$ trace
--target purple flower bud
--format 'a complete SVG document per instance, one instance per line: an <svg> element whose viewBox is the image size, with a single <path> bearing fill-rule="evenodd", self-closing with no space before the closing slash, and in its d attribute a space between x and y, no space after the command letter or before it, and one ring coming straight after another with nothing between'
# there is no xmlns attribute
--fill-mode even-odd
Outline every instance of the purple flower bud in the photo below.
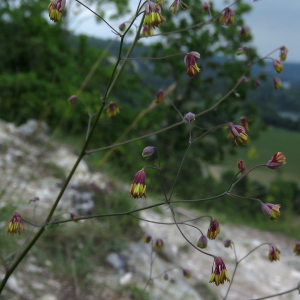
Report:
<svg viewBox="0 0 300 300"><path fill-rule="evenodd" d="M157 251L159 251L164 247L164 243L162 239L158 238L160 239L157 239L154 245L154 249Z"/></svg>
<svg viewBox="0 0 300 300"><path fill-rule="evenodd" d="M152 238L152 236L148 234L144 237L143 241L148 244L151 240Z"/></svg>
<svg viewBox="0 0 300 300"><path fill-rule="evenodd" d="M169 278L168 274L166 272L164 275L164 280L168 280Z"/></svg>
<svg viewBox="0 0 300 300"><path fill-rule="evenodd" d="M243 39L248 36L248 29L246 27L242 27L241 30L241 38Z"/></svg>
<svg viewBox="0 0 300 300"><path fill-rule="evenodd" d="M125 32L126 27L125 23L123 23L119 25L119 30L123 32L124 30Z"/></svg>
<svg viewBox="0 0 300 300"><path fill-rule="evenodd" d="M152 146L148 146L145 148L144 149L142 153L143 158L147 159L151 156L152 156L155 150L156 149Z"/></svg>
<svg viewBox="0 0 300 300"><path fill-rule="evenodd" d="M280 204L264 203L261 208L264 215L271 219L271 220L275 221L279 218L280 214L280 210L279 210L281 206Z"/></svg>
<svg viewBox="0 0 300 300"><path fill-rule="evenodd" d="M211 6L210 5L209 3L205 1L202 6L203 10L205 11L209 11Z"/></svg>
<svg viewBox="0 0 300 300"><path fill-rule="evenodd" d="M232 249L232 241L228 239L224 241L224 245L226 248L231 247Z"/></svg>
<svg viewBox="0 0 300 300"><path fill-rule="evenodd" d="M202 249L206 248L207 246L208 241L206 236L202 235L199 239L197 244L197 248L198 247Z"/></svg>
<svg viewBox="0 0 300 300"><path fill-rule="evenodd" d="M190 278L192 275L191 271L187 269L183 269L183 276L187 278Z"/></svg>
<svg viewBox="0 0 300 300"><path fill-rule="evenodd" d="M68 99L69 104L72 105L76 104L77 102L77 96L73 95Z"/></svg>
<svg viewBox="0 0 300 300"><path fill-rule="evenodd" d="M195 114L194 114L190 112L186 114L184 118L184 121L185 123L192 122L195 120Z"/></svg>

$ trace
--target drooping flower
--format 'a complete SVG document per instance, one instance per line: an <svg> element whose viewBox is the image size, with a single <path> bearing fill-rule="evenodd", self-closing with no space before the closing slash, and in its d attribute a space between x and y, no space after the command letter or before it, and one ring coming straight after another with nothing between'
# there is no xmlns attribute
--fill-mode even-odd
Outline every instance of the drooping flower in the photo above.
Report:
<svg viewBox="0 0 300 300"><path fill-rule="evenodd" d="M249 32L247 28L246 27L242 27L241 30L241 38L243 39L247 37Z"/></svg>
<svg viewBox="0 0 300 300"><path fill-rule="evenodd" d="M145 147L142 153L143 158L147 159L151 156L152 156L155 150L155 147L151 146L147 146L146 149Z"/></svg>
<svg viewBox="0 0 300 300"><path fill-rule="evenodd" d="M205 1L202 6L203 10L205 11L209 11L211 6L210 5L209 3Z"/></svg>
<svg viewBox="0 0 300 300"><path fill-rule="evenodd" d="M285 164L286 164L286 158L282 152L278 152L273 155L275 156L272 156L271 160L268 161L267 166L271 169L277 169L281 167Z"/></svg>
<svg viewBox="0 0 300 300"><path fill-rule="evenodd" d="M153 35L153 31L152 28L150 28L147 24L143 26L142 35L146 37Z"/></svg>
<svg viewBox="0 0 300 300"><path fill-rule="evenodd" d="M146 197L146 175L144 171L142 170L141 170L137 172L132 183L130 187L129 195L133 198L141 198L144 196L145 199Z"/></svg>
<svg viewBox="0 0 300 300"><path fill-rule="evenodd" d="M276 72L276 73L280 73L282 72L284 68L282 64L279 60L273 59L273 66Z"/></svg>
<svg viewBox="0 0 300 300"><path fill-rule="evenodd" d="M234 243L230 240L228 239L224 241L224 245L226 248L230 248L228 247L232 248L232 243Z"/></svg>
<svg viewBox="0 0 300 300"><path fill-rule="evenodd" d="M161 8L158 4L151 1L147 1L145 5L146 16L143 23L144 26L148 24L149 28L154 28L159 26L160 24L165 22L165 20L161 14Z"/></svg>
<svg viewBox="0 0 300 300"><path fill-rule="evenodd" d="M269 256L268 256L270 261L272 262L275 261L280 260L280 255L281 251L272 243L270 243L269 246Z"/></svg>
<svg viewBox="0 0 300 300"><path fill-rule="evenodd" d="M247 143L248 139L248 135L247 135L243 126L235 125L232 123L229 125L231 126L229 136L228 134L228 138L234 137L234 143L236 147L238 147L237 140L243 145L244 145Z"/></svg>
<svg viewBox="0 0 300 300"><path fill-rule="evenodd" d="M300 256L300 242L297 242L293 247L294 252L296 256Z"/></svg>
<svg viewBox="0 0 300 300"><path fill-rule="evenodd" d="M57 22L60 20L62 13L63 10L65 6L66 2L66 0L52 0L49 5L48 7L50 20L55 21L53 22Z"/></svg>
<svg viewBox="0 0 300 300"><path fill-rule="evenodd" d="M148 244L151 240L152 238L152 236L148 234L144 237L143 241Z"/></svg>
<svg viewBox="0 0 300 300"><path fill-rule="evenodd" d="M247 120L245 116L243 116L239 119L241 119L241 121L240 125L247 131L249 131L249 125Z"/></svg>
<svg viewBox="0 0 300 300"><path fill-rule="evenodd" d="M169 8L170 11L173 6L173 8L172 13L175 14L177 10L178 5L178 1L180 4L182 9L189 8L190 8L189 6L180 0L174 0L174 1Z"/></svg>
<svg viewBox="0 0 300 300"><path fill-rule="evenodd" d="M212 219L210 222L210 223L207 234L208 239L215 239L220 232L220 228L218 223L216 219Z"/></svg>
<svg viewBox="0 0 300 300"><path fill-rule="evenodd" d="M202 235L199 239L197 243L197 247L202 248L200 249L205 249L207 246L208 241L206 236L204 235Z"/></svg>
<svg viewBox="0 0 300 300"><path fill-rule="evenodd" d="M192 122L195 120L195 114L194 114L190 112L185 115L183 120L185 123Z"/></svg>
<svg viewBox="0 0 300 300"><path fill-rule="evenodd" d="M225 280L226 281L230 282L230 278L228 273L226 269L226 266L224 262L221 257L216 257L214 260L214 262L212 268L212 274L209 283L215 282L216 286L217 286L220 284L224 284Z"/></svg>
<svg viewBox="0 0 300 300"><path fill-rule="evenodd" d="M247 56L247 47L241 47L237 49L236 54L238 55L242 55Z"/></svg>
<svg viewBox="0 0 300 300"><path fill-rule="evenodd" d="M70 218L74 220L74 222L78 222L79 221L75 219L78 219L78 215L75 213L71 213L70 216Z"/></svg>
<svg viewBox="0 0 300 300"><path fill-rule="evenodd" d="M69 97L68 100L69 104L72 105L76 104L77 102L77 96L73 95Z"/></svg>
<svg viewBox="0 0 300 300"><path fill-rule="evenodd" d="M280 210L279 210L281 206L280 204L264 203L261 208L264 215L271 219L273 221L277 221L280 215Z"/></svg>
<svg viewBox="0 0 300 300"><path fill-rule="evenodd" d="M280 59L281 61L285 61L287 56L288 50L285 46L282 46L280 49Z"/></svg>
<svg viewBox="0 0 300 300"><path fill-rule="evenodd" d="M200 54L198 52L194 52L194 51L189 53L185 56L184 61L185 65L189 68L188 69L186 73L189 77L192 77L198 73L200 73L200 69L197 65L195 58L195 57L200 58Z"/></svg>
<svg viewBox="0 0 300 300"><path fill-rule="evenodd" d="M158 238L155 243L154 246L153 246L156 251L159 251L163 249L164 247L164 243L162 239Z"/></svg>
<svg viewBox="0 0 300 300"><path fill-rule="evenodd" d="M21 216L18 212L14 212L10 221L8 227L6 231L8 234L13 235L17 233L20 235L21 231L23 231L25 230L23 221Z"/></svg>
<svg viewBox="0 0 300 300"><path fill-rule="evenodd" d="M183 269L183 276L187 278L190 278L192 275L191 271L187 269Z"/></svg>
<svg viewBox="0 0 300 300"><path fill-rule="evenodd" d="M226 7L224 13L221 17L220 21L222 25L230 25L232 24L234 20L234 16L235 14L233 10L231 8L227 7L227 9Z"/></svg>
<svg viewBox="0 0 300 300"><path fill-rule="evenodd" d="M110 102L108 107L107 110L107 114L110 119L111 117L117 115L115 114L120 113L120 109L119 108L114 102Z"/></svg>
<svg viewBox="0 0 300 300"><path fill-rule="evenodd" d="M280 78L276 77L273 79L273 83L276 90L279 89L282 85L282 80L281 82Z"/></svg>
<svg viewBox="0 0 300 300"><path fill-rule="evenodd" d="M161 103L164 99L164 93L162 89L160 89L157 93L156 98L155 96L154 102L157 104Z"/></svg>
<svg viewBox="0 0 300 300"><path fill-rule="evenodd" d="M239 169L239 172L243 173L245 171L245 167L243 165L243 161L241 160L237 165Z"/></svg>

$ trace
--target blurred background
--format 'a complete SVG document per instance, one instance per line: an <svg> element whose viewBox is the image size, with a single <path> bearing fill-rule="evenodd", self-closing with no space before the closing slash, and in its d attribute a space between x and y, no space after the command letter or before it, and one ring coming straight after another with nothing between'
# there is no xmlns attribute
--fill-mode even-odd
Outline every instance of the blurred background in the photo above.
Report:
<svg viewBox="0 0 300 300"><path fill-rule="evenodd" d="M186 69L181 56L160 60L133 60L128 62L109 99L120 107L120 113L111 118L103 113L88 149L97 149L145 135L181 121L187 112L199 113L213 106L232 88L247 69L247 58L235 55L239 47L248 47L249 60L253 62L284 45L289 50L282 74L276 74L271 59L263 60L246 71L247 82L241 85L224 101L213 110L197 118L192 124L192 137L196 138L213 126L233 121L239 124L242 115L249 121L249 144L235 148L232 139L227 139L228 129L215 130L192 146L180 174L172 200L205 198L224 193L237 171L237 163L242 159L247 170L259 164L266 164L277 151L284 152L288 163L277 171L259 167L232 190L234 194L282 205L281 216L277 222L272 222L263 215L257 202L226 197L211 201L179 205L175 208L180 220L209 213L218 219L221 226L221 238L208 247L208 251L223 257L231 273L234 266L233 252L221 246L223 239L232 238L242 256L261 242L275 242L282 251L282 262L270 269L266 248L251 261L233 286L230 299L245 299L267 295L294 287L300 279L300 265L292 252L293 243L299 238L300 188L298 149L300 145L299 62L299 1L289 1L288 5L279 0L239 1L234 5L235 19L232 26L223 26L218 22L167 35L163 33L185 28L209 20L209 14L202 9L203 1L186 0L191 9L180 9L173 16L167 9L171 3L166 3L162 14L167 21L153 32L161 35L140 39L130 58L167 56L180 52L198 51L202 57L196 61L202 72L191 79L185 75ZM0 137L1 196L0 207L0 240L2 260L9 266L37 229L28 225L22 236L7 236L5 231L13 212L17 211L34 224L42 224L84 144L89 119L87 109L80 101L70 106L67 100L72 94L82 98L92 115L98 110L116 61L120 44L110 28L73 0L67 2L60 22L52 23L48 17L48 0L5 0L0 3ZM225 294L228 285L218 289L208 284L212 261L186 245L176 228L151 225L128 216L70 223L47 230L10 279L2 299L175 299L220 299L220 293ZM163 197L159 176L155 170L147 169L147 199L135 200L128 196L129 187L136 172L146 165L153 166L158 163L156 153L146 163L141 156L144 147L151 145L159 149L166 190L170 191L182 158L188 145L189 131L186 123L172 129L117 147L87 155L74 176L57 210L54 218L67 219L72 211L82 216L126 211L154 203ZM166 247L157 258L157 275L173 265L191 268L193 275L190 281L184 279L180 271L174 271L166 283L161 277L143 292L149 271L150 245L143 244L142 239L146 233L164 239ZM138 4L137 0L86 0L85 4L107 19L118 30L119 25L130 20ZM170 212L163 207L150 212L143 212L140 217L170 223ZM125 40L121 56L126 54L137 31L134 25ZM168 90L168 95L160 105L152 103L159 89ZM211 2L212 16L217 15L229 2ZM282 88L275 90L272 75L282 80ZM197 243L198 232L186 230L186 234ZM207 219L196 224L205 232L209 224ZM242 25L249 29L249 35L242 39L240 33ZM278 274L275 280L266 278L271 271ZM269 57L279 60L279 50ZM3 266L0 272L4 277L5 270ZM292 294L283 299L294 299ZM40 201L31 201L36 196Z"/></svg>

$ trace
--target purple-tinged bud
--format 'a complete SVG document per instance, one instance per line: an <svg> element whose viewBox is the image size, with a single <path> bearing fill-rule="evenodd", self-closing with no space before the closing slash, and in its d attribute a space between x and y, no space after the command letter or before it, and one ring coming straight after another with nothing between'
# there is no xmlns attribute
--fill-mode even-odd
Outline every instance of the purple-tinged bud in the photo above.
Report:
<svg viewBox="0 0 300 300"><path fill-rule="evenodd" d="M275 261L280 260L280 255L281 251L272 243L270 243L269 246L269 259L271 262Z"/></svg>
<svg viewBox="0 0 300 300"><path fill-rule="evenodd" d="M191 271L187 269L183 269L183 276L187 278L190 278L192 275Z"/></svg>
<svg viewBox="0 0 300 300"><path fill-rule="evenodd" d="M279 210L281 206L280 204L264 203L261 208L264 215L271 219L273 221L277 221L280 215L280 211Z"/></svg>
<svg viewBox="0 0 300 300"><path fill-rule="evenodd" d="M210 240L215 239L220 232L220 228L218 223L216 219L212 219L210 223L210 225L208 229L207 236Z"/></svg>
<svg viewBox="0 0 300 300"><path fill-rule="evenodd" d="M143 241L148 244L151 240L152 238L152 236L148 234L144 237Z"/></svg>
<svg viewBox="0 0 300 300"><path fill-rule="evenodd" d="M243 39L247 37L249 32L247 28L246 27L242 27L241 30L241 38Z"/></svg>
<svg viewBox="0 0 300 300"><path fill-rule="evenodd" d="M187 75L190 77L192 77L201 71L199 67L197 65L195 57L198 58L200 58L200 53L193 51L189 53L184 57L184 61L185 65L188 67L186 74Z"/></svg>
<svg viewBox="0 0 300 300"><path fill-rule="evenodd" d="M273 83L276 90L279 89L282 85L282 80L281 82L280 78L276 77L273 79Z"/></svg>
<svg viewBox="0 0 300 300"><path fill-rule="evenodd" d="M276 72L276 73L280 73L282 72L284 68L282 64L279 60L274 59L273 62L273 66Z"/></svg>
<svg viewBox="0 0 300 300"><path fill-rule="evenodd" d="M183 120L185 123L192 122L195 120L195 114L194 114L190 112L186 114Z"/></svg>
<svg viewBox="0 0 300 300"><path fill-rule="evenodd" d="M257 79L254 83L255 87L257 87L261 85L261 82L258 80Z"/></svg>
<svg viewBox="0 0 300 300"><path fill-rule="evenodd" d="M118 107L115 102L110 102L107 109L107 114L109 118L113 117L114 116L118 113L120 113L119 105Z"/></svg>
<svg viewBox="0 0 300 300"><path fill-rule="evenodd" d="M294 252L296 256L300 256L300 242L297 242L293 247Z"/></svg>
<svg viewBox="0 0 300 300"><path fill-rule="evenodd" d="M247 120L246 117L243 116L239 119L241 119L241 121L240 125L247 131L249 131L249 125Z"/></svg>
<svg viewBox="0 0 300 300"><path fill-rule="evenodd" d="M155 103L157 104L161 103L164 99L164 94L163 90L160 89L157 94L154 100Z"/></svg>
<svg viewBox="0 0 300 300"><path fill-rule="evenodd" d="M282 46L280 49L280 59L281 61L285 61L287 56L288 50L285 46Z"/></svg>
<svg viewBox="0 0 300 300"><path fill-rule="evenodd" d="M239 172L243 173L244 171L245 173L245 167L243 165L243 161L241 160L237 165L239 169Z"/></svg>
<svg viewBox="0 0 300 300"><path fill-rule="evenodd" d="M124 32L126 28L126 27L125 23L123 23L119 25L119 30L122 32Z"/></svg>
<svg viewBox="0 0 300 300"><path fill-rule="evenodd" d="M66 0L52 0L49 5L48 8L49 12L49 16L50 20L55 21L53 22L57 22L60 20L62 13L63 10L66 4Z"/></svg>
<svg viewBox="0 0 300 300"><path fill-rule="evenodd" d="M282 152L278 152L273 155L275 156L272 156L271 160L268 161L267 166L271 169L276 169L281 168L285 163L286 165L286 158Z"/></svg>
<svg viewBox="0 0 300 300"><path fill-rule="evenodd" d="M142 153L143 158L147 159L151 156L152 156L155 150L155 147L151 146L147 146L146 149L145 147Z"/></svg>
<svg viewBox="0 0 300 300"><path fill-rule="evenodd" d="M137 199L137 198L141 198L144 196L145 199L146 197L146 175L144 171L145 170L141 170L137 172L131 185L129 193L130 197Z"/></svg>
<svg viewBox="0 0 300 300"><path fill-rule="evenodd" d="M227 249L228 247L232 248L232 243L234 243L230 240L228 239L224 241L224 245Z"/></svg>
<svg viewBox="0 0 300 300"><path fill-rule="evenodd" d="M234 16L235 14L233 10L231 8L227 7L226 9L225 7L224 13L221 17L220 21L222 25L230 25L232 24L234 20Z"/></svg>
<svg viewBox="0 0 300 300"><path fill-rule="evenodd" d="M246 56L247 54L247 47L241 47L237 49L236 54L238 55L242 55Z"/></svg>
<svg viewBox="0 0 300 300"><path fill-rule="evenodd" d="M244 84L249 81L245 76L242 76L241 78L236 81L241 82L239 83Z"/></svg>
<svg viewBox="0 0 300 300"><path fill-rule="evenodd" d="M205 1L202 6L203 10L205 11L209 11L211 6L210 5L209 3Z"/></svg>
<svg viewBox="0 0 300 300"><path fill-rule="evenodd" d="M159 251L164 248L164 244L163 240L159 238L160 239L157 239L154 245L154 249L157 251Z"/></svg>
<svg viewBox="0 0 300 300"><path fill-rule="evenodd" d="M164 275L164 280L168 280L169 278L168 274L166 272Z"/></svg>
<svg viewBox="0 0 300 300"><path fill-rule="evenodd" d="M68 99L69 104L72 105L76 104L77 102L77 96L73 95Z"/></svg>
<svg viewBox="0 0 300 300"><path fill-rule="evenodd" d="M199 239L197 244L197 248L198 247L202 249L207 248L208 241L206 236L202 235Z"/></svg>
<svg viewBox="0 0 300 300"><path fill-rule="evenodd" d="M70 218L74 220L74 222L78 222L79 221L75 219L78 219L78 215L75 213L70 213Z"/></svg>

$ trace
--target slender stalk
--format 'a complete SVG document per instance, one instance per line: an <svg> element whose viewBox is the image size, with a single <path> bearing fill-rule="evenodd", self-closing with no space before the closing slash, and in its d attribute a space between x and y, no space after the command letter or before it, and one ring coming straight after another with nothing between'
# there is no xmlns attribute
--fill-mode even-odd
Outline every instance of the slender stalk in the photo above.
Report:
<svg viewBox="0 0 300 300"><path fill-rule="evenodd" d="M174 200L176 201L171 200L170 203L174 203L189 202L196 202L207 201L216 199L221 197L227 194L226 193L225 191L224 193L223 193L219 195L207 198L202 199L188 200Z"/></svg>
<svg viewBox="0 0 300 300"><path fill-rule="evenodd" d="M236 264L235 265L234 272L233 270L233 275L232 275L230 283L225 296L223 300L226 300L230 290L231 286L233 283L234 278L238 265L238 263L236 251L234 243L232 243L234 251Z"/></svg>
<svg viewBox="0 0 300 300"><path fill-rule="evenodd" d="M260 247L264 245L269 245L269 243L264 243L260 244L260 245L256 247L243 257L239 260L236 262L239 263L247 257L256 250Z"/></svg>
<svg viewBox="0 0 300 300"><path fill-rule="evenodd" d="M125 61L132 60L157 60L173 57L181 55L187 55L187 53L179 53L171 55L168 56L155 58L153 57L148 57L132 58L125 58L121 60L127 60Z"/></svg>
<svg viewBox="0 0 300 300"><path fill-rule="evenodd" d="M218 125L212 128L211 128L204 133L193 141L192 144L194 143L201 138L211 131L215 129L222 128L220 127L228 126L228 124L221 124L223 125Z"/></svg>
<svg viewBox="0 0 300 300"><path fill-rule="evenodd" d="M231 187L228 192L230 192L234 186L248 174L255 169L259 167L266 166L266 167L269 165L265 164L261 164L259 165L258 165L254 167L241 176L236 182L231 185Z"/></svg>
<svg viewBox="0 0 300 300"><path fill-rule="evenodd" d="M233 196L232 197L245 199L254 200L259 202L263 205L264 204L260 199L248 197L244 197L230 193L225 193L229 196Z"/></svg>
<svg viewBox="0 0 300 300"><path fill-rule="evenodd" d="M298 290L298 287L292 289L279 293L264 297L252 299L249 300L261 300L270 298L282 295Z"/></svg>
<svg viewBox="0 0 300 300"><path fill-rule="evenodd" d="M173 267L171 268L166 270L160 274L152 278L152 280L156 279L160 277L168 272L169 272L175 269L183 269L180 267Z"/></svg>

